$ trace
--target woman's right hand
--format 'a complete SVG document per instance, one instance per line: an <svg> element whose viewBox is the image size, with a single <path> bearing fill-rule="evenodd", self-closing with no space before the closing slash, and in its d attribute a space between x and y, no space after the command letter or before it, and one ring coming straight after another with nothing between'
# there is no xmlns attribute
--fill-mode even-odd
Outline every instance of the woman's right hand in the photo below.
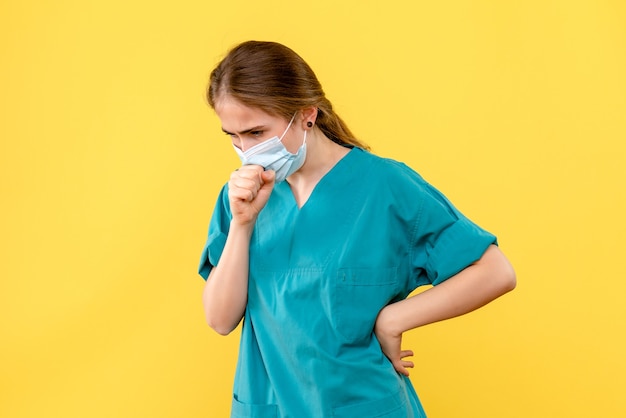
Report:
<svg viewBox="0 0 626 418"><path fill-rule="evenodd" d="M230 207L234 222L244 225L254 224L258 215L268 201L274 186L275 178L275 174L273 170L264 171L263 167L256 165L244 165L232 173L229 182L229 194Z"/></svg>

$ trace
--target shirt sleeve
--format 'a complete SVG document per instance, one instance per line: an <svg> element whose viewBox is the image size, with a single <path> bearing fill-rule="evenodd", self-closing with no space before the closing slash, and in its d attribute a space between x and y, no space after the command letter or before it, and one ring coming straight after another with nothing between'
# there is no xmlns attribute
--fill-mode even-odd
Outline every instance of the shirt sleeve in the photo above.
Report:
<svg viewBox="0 0 626 418"><path fill-rule="evenodd" d="M497 243L496 237L471 221L455 208L442 193L427 183L422 182L424 194L420 212L415 226L411 259L412 263L414 283L415 287L426 284L436 285L455 275L465 268L479 260L489 246Z"/></svg>
<svg viewBox="0 0 626 418"><path fill-rule="evenodd" d="M224 248L229 229L230 223L232 216L230 210L228 198L228 188L226 184L222 189L219 195L210 221L207 240L201 255L198 272L206 281L214 265L216 266Z"/></svg>

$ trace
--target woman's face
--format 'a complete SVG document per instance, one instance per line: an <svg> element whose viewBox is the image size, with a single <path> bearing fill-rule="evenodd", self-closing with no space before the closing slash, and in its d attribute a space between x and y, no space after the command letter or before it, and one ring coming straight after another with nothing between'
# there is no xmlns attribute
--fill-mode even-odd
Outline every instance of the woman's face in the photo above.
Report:
<svg viewBox="0 0 626 418"><path fill-rule="evenodd" d="M275 136L282 137L282 142L289 152L294 153L302 145L304 130L297 136L298 127L295 119L289 130L285 132L290 122L279 116L271 115L257 108L249 107L228 96L220 98L216 103L215 111L221 122L223 131L230 137L234 146L244 151Z"/></svg>

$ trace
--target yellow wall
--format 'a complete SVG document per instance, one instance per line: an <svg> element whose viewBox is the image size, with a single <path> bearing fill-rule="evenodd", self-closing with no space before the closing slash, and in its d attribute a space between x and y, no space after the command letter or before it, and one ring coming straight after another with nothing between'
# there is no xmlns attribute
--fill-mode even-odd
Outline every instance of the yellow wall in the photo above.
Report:
<svg viewBox="0 0 626 418"><path fill-rule="evenodd" d="M411 332L405 340L421 357L411 376L431 417L626 417L625 267L626 201L626 8L622 1L592 0L395 2L321 0L314 2L261 1L133 1L5 0L0 3L0 194L2 201L0 223L0 417L224 417L228 411L239 332L223 339L204 326L200 297L203 282L195 271L216 193L238 161L202 97L208 73L227 48L249 38L282 41L296 50L313 66L339 112L376 153L406 161L451 198L469 216L495 233L518 271L518 289L475 314Z"/></svg>

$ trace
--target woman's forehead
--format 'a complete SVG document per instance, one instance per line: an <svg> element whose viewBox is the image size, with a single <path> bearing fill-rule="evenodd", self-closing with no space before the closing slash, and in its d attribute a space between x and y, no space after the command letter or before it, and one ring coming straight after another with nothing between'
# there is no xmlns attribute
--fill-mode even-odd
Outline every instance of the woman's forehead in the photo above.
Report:
<svg viewBox="0 0 626 418"><path fill-rule="evenodd" d="M231 97L225 97L216 102L215 111L222 123L223 130L230 132L237 132L247 130L254 126L269 125L283 120L283 118L268 113L259 108L248 106Z"/></svg>

